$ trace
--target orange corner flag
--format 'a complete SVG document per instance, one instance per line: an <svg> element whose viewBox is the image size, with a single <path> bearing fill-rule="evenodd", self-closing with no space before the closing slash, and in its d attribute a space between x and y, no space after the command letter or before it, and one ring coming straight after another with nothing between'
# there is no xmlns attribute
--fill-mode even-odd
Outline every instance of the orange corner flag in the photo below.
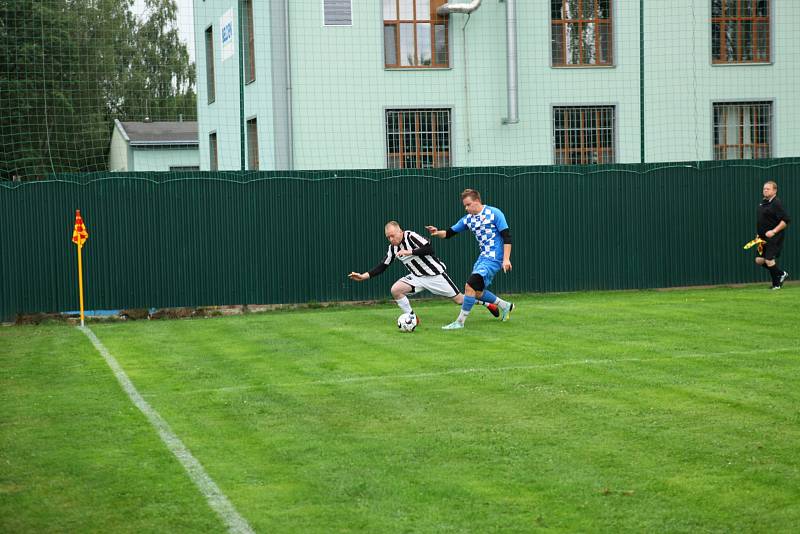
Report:
<svg viewBox="0 0 800 534"><path fill-rule="evenodd" d="M81 217L80 210L76 210L76 217L73 234L72 235L72 240L77 246L82 246L88 238L88 232Z"/></svg>

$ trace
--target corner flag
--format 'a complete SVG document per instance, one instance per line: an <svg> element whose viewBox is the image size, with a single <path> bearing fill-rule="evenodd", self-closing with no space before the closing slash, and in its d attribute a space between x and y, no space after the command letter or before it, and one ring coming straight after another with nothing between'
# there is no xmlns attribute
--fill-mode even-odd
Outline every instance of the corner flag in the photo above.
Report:
<svg viewBox="0 0 800 534"><path fill-rule="evenodd" d="M82 246L88 238L88 232L81 217L80 210L76 210L76 218L72 237L72 241L79 246Z"/></svg>
<svg viewBox="0 0 800 534"><path fill-rule="evenodd" d="M78 259L79 293L81 327L84 327L84 310L83 287L82 264L82 248L84 243L88 238L88 232L81 217L80 210L76 210L76 218L72 237L72 241L77 245Z"/></svg>

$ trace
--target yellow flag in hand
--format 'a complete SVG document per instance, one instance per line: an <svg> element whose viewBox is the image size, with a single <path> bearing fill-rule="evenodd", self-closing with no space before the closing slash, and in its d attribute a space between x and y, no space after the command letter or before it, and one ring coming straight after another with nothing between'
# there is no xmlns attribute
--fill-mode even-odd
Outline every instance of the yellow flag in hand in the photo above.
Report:
<svg viewBox="0 0 800 534"><path fill-rule="evenodd" d="M76 218L72 237L72 241L78 246L82 246L88 238L88 232L81 217L80 210L76 210Z"/></svg>
<svg viewBox="0 0 800 534"><path fill-rule="evenodd" d="M747 249L751 248L756 245L761 245L767 242L757 236L756 238L752 240L745 244L743 248Z"/></svg>

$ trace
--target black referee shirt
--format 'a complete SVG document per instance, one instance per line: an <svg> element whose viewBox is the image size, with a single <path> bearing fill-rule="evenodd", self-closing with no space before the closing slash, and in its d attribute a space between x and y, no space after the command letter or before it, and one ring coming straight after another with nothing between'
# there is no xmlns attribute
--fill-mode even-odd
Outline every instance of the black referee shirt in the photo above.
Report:
<svg viewBox="0 0 800 534"><path fill-rule="evenodd" d="M763 199L758 208L757 229L758 235L765 237L767 231L774 229L782 219L787 225L791 222L789 216L784 210L779 198L777 196L770 200ZM782 235L782 231L779 235Z"/></svg>

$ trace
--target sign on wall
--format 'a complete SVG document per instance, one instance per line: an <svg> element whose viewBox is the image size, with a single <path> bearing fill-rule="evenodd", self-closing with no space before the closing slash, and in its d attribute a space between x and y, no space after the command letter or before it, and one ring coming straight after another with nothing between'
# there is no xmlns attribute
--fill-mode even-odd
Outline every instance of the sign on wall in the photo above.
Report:
<svg viewBox="0 0 800 534"><path fill-rule="evenodd" d="M233 10L229 10L224 13L220 19L221 37L222 41L221 58L223 62L229 58L234 54L234 35L233 14Z"/></svg>

